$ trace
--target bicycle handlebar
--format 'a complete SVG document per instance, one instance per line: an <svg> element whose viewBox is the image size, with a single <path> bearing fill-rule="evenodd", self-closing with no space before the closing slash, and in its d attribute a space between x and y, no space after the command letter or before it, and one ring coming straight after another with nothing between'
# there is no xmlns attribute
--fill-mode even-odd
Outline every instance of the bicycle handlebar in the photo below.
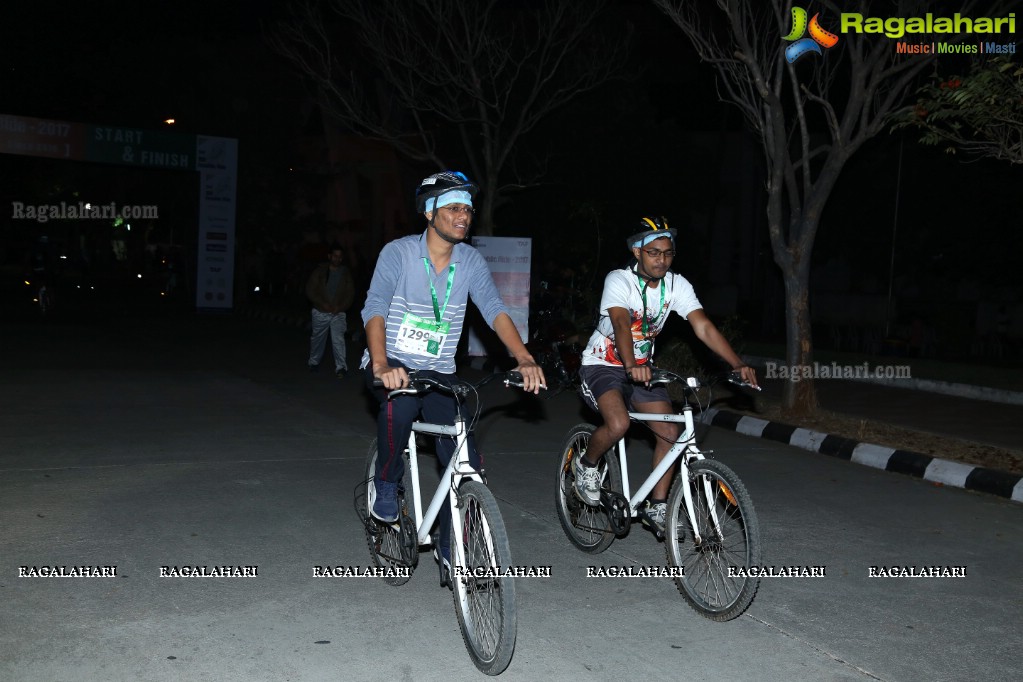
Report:
<svg viewBox="0 0 1023 682"><path fill-rule="evenodd" d="M649 384L666 384L674 382L679 382L684 384L691 389L699 388L703 385L697 377L684 377L671 371L658 368L651 368L652 372L652 377ZM719 375L730 383L741 387L753 389L757 391L763 390L760 386L755 386L742 379L741 372L737 371L733 371Z"/></svg>
<svg viewBox="0 0 1023 682"><path fill-rule="evenodd" d="M491 374L475 383L457 379L455 383L450 384L428 375L421 375L415 370L408 371L409 383L407 387L393 390L388 393L388 398L400 395L415 395L436 388L446 391L461 399L495 379L501 379L506 387L511 386L524 388L524 379L521 373L517 371L512 371ZM374 388L384 388L383 382L379 379L373 379ZM540 386L546 390L545 385Z"/></svg>

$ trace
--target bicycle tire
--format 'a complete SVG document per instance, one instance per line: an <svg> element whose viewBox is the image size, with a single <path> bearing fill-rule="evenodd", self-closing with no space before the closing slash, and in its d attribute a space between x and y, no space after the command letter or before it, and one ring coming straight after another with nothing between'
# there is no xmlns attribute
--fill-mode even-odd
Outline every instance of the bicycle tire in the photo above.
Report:
<svg viewBox="0 0 1023 682"><path fill-rule="evenodd" d="M396 586L404 584L409 580L418 560L418 549L415 520L410 511L406 496L411 500L412 492L412 480L407 450L402 453L404 461L404 473L398 497L399 507L399 515L403 516L404 526L399 523L399 528L380 522L371 516L370 512L372 508L377 450L377 441L375 438L369 448L366 464L365 504L361 509L366 537L372 562L378 568L387 569L408 568L407 575L403 575L404 571L394 571L395 575L382 577L385 583ZM416 546L403 550L403 541L406 545L411 542ZM403 554L412 558L410 563L401 559ZM406 528L406 537L402 537L402 527Z"/></svg>
<svg viewBox="0 0 1023 682"><path fill-rule="evenodd" d="M677 477L669 495L667 515L665 519L667 560L671 566L683 568L684 575L674 577L677 588L687 603L700 614L712 620L723 622L736 618L744 612L752 602L759 587L759 577L749 577L751 567L760 567L761 549L758 519L748 492L736 474L721 462L703 459L692 462L689 467L690 475ZM696 520L701 541L698 546L688 515L684 495L684 486L689 486L692 496ZM716 509L721 532L715 531L710 511ZM729 567L746 569L738 576L729 575ZM710 486L712 499L708 501L704 487L705 480Z"/></svg>
<svg viewBox="0 0 1023 682"><path fill-rule="evenodd" d="M458 566L452 566L453 597L456 615L465 645L472 661L480 671L488 675L498 675L506 669L514 651L517 627L514 577L501 575L502 570L512 566L511 554L506 530L496 499L487 487L475 480L468 480L461 485L458 491L457 511L460 515L463 532L461 540L451 538L457 542L462 541L467 564L465 575L459 575ZM479 577L472 574L479 569L490 569L487 575ZM456 562L457 550L452 546L452 560Z"/></svg>
<svg viewBox="0 0 1023 682"><path fill-rule="evenodd" d="M587 423L580 423L569 430L560 452L555 493L555 504L560 522L569 540L579 549L587 553L596 554L605 551L616 538L606 511L603 507L595 507L580 500L574 489L573 459L585 451L596 427ZM621 471L613 448L603 455L607 472L603 486L614 492L622 493Z"/></svg>

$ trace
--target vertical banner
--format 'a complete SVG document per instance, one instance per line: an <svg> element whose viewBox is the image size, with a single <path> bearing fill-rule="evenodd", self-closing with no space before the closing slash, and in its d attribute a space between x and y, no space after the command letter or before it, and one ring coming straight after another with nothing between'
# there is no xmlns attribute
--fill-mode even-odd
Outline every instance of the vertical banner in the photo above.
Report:
<svg viewBox="0 0 1023 682"><path fill-rule="evenodd" d="M237 139L203 136L196 136L196 165L200 178L196 303L197 308L232 308L234 268L237 169Z"/></svg>
<svg viewBox="0 0 1023 682"><path fill-rule="evenodd" d="M524 343L528 338L528 328L531 258L531 238L513 238L484 236L472 238L473 246L479 251L489 265L493 278L512 319L520 333ZM473 356L482 356L486 355L483 343L470 327L468 338L468 355Z"/></svg>

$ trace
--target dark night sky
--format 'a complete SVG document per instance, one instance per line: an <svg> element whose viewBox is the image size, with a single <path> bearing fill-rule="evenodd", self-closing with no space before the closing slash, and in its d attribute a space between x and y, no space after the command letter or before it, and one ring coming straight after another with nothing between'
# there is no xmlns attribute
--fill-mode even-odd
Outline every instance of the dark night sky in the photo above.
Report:
<svg viewBox="0 0 1023 682"><path fill-rule="evenodd" d="M231 78L246 64L255 71L266 57L260 55L253 62L253 47L261 31L261 22L272 15L260 2L203 2L184 0L173 2L26 3L4 9L0 37L3 73L0 83L0 110L7 113L65 120L153 127L169 116L178 116L181 125L189 128L198 122L175 111L197 106L197 97L237 94ZM202 132L229 134L228 124L217 122L226 130ZM246 73L242 80L247 84L251 79Z"/></svg>

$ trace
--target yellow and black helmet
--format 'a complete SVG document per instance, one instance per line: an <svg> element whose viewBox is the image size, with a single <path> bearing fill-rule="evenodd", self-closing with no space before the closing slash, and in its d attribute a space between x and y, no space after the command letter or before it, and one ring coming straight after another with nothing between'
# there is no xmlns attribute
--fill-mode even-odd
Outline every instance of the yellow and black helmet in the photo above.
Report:
<svg viewBox="0 0 1023 682"><path fill-rule="evenodd" d="M669 227L665 217L643 217L640 221L640 231L634 234L627 239L627 246L630 250L633 248L640 248L651 241L658 238L667 237L671 239L674 247L676 236L676 230Z"/></svg>

